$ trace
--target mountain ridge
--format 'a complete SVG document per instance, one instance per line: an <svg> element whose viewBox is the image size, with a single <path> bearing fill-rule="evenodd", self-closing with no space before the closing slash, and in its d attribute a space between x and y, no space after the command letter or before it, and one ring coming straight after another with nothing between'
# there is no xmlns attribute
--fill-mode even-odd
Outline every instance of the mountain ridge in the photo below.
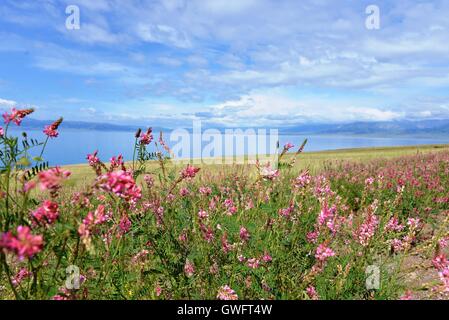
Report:
<svg viewBox="0 0 449 320"><path fill-rule="evenodd" d="M405 120L383 121L362 121L347 123L331 124L333 123L312 123L292 125L278 128L280 134L320 134L325 135L329 134L354 135L444 135L449 134L449 119L436 119L432 120ZM66 129L91 130L108 131L135 131L139 128L146 129L146 127L136 125L118 124L104 122L70 121L63 121L61 128ZM35 129L40 130L46 125L50 124L52 121L27 118L22 123L20 128L27 129ZM164 131L164 132L173 130L173 128L158 126L152 126L154 132ZM203 124L202 129L215 128L221 131L233 128L225 127L215 127ZM185 127L190 132L193 128ZM270 129L270 127L258 127L261 128Z"/></svg>

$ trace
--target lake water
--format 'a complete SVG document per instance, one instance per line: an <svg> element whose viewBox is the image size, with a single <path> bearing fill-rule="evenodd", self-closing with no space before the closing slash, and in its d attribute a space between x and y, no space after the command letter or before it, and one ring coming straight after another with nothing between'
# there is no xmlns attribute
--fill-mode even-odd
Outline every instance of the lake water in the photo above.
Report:
<svg viewBox="0 0 449 320"><path fill-rule="evenodd" d="M83 130L61 129L59 137L49 141L43 158L49 161L51 165L60 165L86 163L86 155L96 150L99 150L99 156L103 161L107 161L112 157L121 153L127 161L132 159L134 136L134 132L126 132ZM445 139L440 137L432 138L411 138L403 137L381 138L349 136L323 136L283 135L279 135L279 141L282 147L287 141L299 146L306 137L308 142L304 151L316 151L352 148L414 145L423 144L438 144L449 143L449 137ZM29 137L36 138L40 141L44 141L44 136L41 131L27 130ZM163 135L171 148L177 141L171 142L168 134ZM225 156L230 149L223 148L223 153ZM202 142L202 148L209 143L210 142ZM233 150L236 155L243 153L241 152ZM17 135L21 132L13 132ZM157 133L154 138L158 137Z"/></svg>

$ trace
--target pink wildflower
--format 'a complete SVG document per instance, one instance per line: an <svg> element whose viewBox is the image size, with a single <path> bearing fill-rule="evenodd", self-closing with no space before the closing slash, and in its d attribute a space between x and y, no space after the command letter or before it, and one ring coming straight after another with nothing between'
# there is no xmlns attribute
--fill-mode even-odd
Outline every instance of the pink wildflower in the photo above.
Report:
<svg viewBox="0 0 449 320"><path fill-rule="evenodd" d="M203 195L208 196L212 193L212 189L209 187L200 187L199 189L199 193Z"/></svg>
<svg viewBox="0 0 449 320"><path fill-rule="evenodd" d="M385 227L385 231L395 232L399 232L403 230L404 228L404 226L400 224L399 225L399 221L396 217L392 217L388 222Z"/></svg>
<svg viewBox="0 0 449 320"><path fill-rule="evenodd" d="M320 225L320 226L324 224L333 218L336 211L336 207L334 206L333 205L330 209L328 206L327 202L324 202L323 207L322 205L321 211L318 216L318 225Z"/></svg>
<svg viewBox="0 0 449 320"><path fill-rule="evenodd" d="M245 227L241 227L240 230L240 234L239 232L240 238L241 240L245 242L249 241L250 237L250 235L248 231Z"/></svg>
<svg viewBox="0 0 449 320"><path fill-rule="evenodd" d="M227 235L228 234L224 233L221 239L222 247L222 249L224 253L227 253L233 249L232 245L230 245L227 239Z"/></svg>
<svg viewBox="0 0 449 320"><path fill-rule="evenodd" d="M28 115L34 112L34 109L30 108L31 109L27 109L17 110L16 108L12 108L10 114L6 112L3 115L4 121L6 125L12 121L14 123L19 126L20 125L22 120Z"/></svg>
<svg viewBox="0 0 449 320"><path fill-rule="evenodd" d="M448 246L448 238L446 237L444 238L443 238L438 241L440 248L444 249L445 248Z"/></svg>
<svg viewBox="0 0 449 320"><path fill-rule="evenodd" d="M254 208L254 204L252 199L248 199L246 204L245 205L245 210L249 210L253 208Z"/></svg>
<svg viewBox="0 0 449 320"><path fill-rule="evenodd" d="M154 183L154 179L151 175L147 174L144 176L144 180L147 185L148 189L149 188L153 187Z"/></svg>
<svg viewBox="0 0 449 320"><path fill-rule="evenodd" d="M285 152L289 150L294 147L294 144L293 144L289 142L287 142L284 146L283 148Z"/></svg>
<svg viewBox="0 0 449 320"><path fill-rule="evenodd" d="M401 240L397 239L393 239L392 241L391 239L391 246L394 252L398 252L402 251L405 247L403 242Z"/></svg>
<svg viewBox="0 0 449 320"><path fill-rule="evenodd" d="M186 165L188 166L181 171L181 175L182 179L190 179L194 178L199 171L201 169L190 165Z"/></svg>
<svg viewBox="0 0 449 320"><path fill-rule="evenodd" d="M233 289L232 289L227 285L223 285L219 290L217 295L217 299L222 300L238 300L238 296Z"/></svg>
<svg viewBox="0 0 449 320"><path fill-rule="evenodd" d="M310 286L306 288L306 292L308 297L312 300L319 300L319 297L317 292L314 286Z"/></svg>
<svg viewBox="0 0 449 320"><path fill-rule="evenodd" d="M70 171L62 170L58 167L57 167L39 173L38 176L41 190L49 190L53 192L59 190L61 182L71 175Z"/></svg>
<svg viewBox="0 0 449 320"><path fill-rule="evenodd" d="M86 157L90 166L95 166L100 163L100 159L97 157L98 151L97 149L93 154L88 154L87 157Z"/></svg>
<svg viewBox="0 0 449 320"><path fill-rule="evenodd" d="M164 213L165 211L164 207L160 206L159 206L153 210L156 217L157 223L158 226L162 225L163 221Z"/></svg>
<svg viewBox="0 0 449 320"><path fill-rule="evenodd" d="M302 173L296 178L295 179L293 183L294 187L298 189L301 188L305 187L310 184L311 180L311 176L310 176L308 171L306 171Z"/></svg>
<svg viewBox="0 0 449 320"><path fill-rule="evenodd" d="M111 167L112 169L119 168L119 167L123 168L124 164L123 157L120 153L116 158L115 156L110 159Z"/></svg>
<svg viewBox="0 0 449 320"><path fill-rule="evenodd" d="M201 231L204 239L209 243L213 241L214 237L214 233L212 228L211 227L207 227L201 223L200 226Z"/></svg>
<svg viewBox="0 0 449 320"><path fill-rule="evenodd" d="M19 259L22 260L26 257L31 258L36 254L42 251L44 242L42 235L32 235L30 227L22 226L18 226L17 229L17 235L15 236L10 232L3 233L0 237L0 248L7 249L5 250L11 251L18 255Z"/></svg>
<svg viewBox="0 0 449 320"><path fill-rule="evenodd" d="M438 270L442 270L448 266L449 266L448 260L447 260L445 255L443 254L438 254L440 255L436 255L432 260L432 263L434 267Z"/></svg>
<svg viewBox="0 0 449 320"><path fill-rule="evenodd" d="M190 192L187 188L181 188L180 191L180 195L183 197L187 196L191 193Z"/></svg>
<svg viewBox="0 0 449 320"><path fill-rule="evenodd" d="M106 191L112 192L118 196L132 203L134 203L141 198L141 189L135 182L133 178L131 173L121 170L110 172L103 175L98 178L100 188Z"/></svg>
<svg viewBox="0 0 449 320"><path fill-rule="evenodd" d="M366 246L368 245L370 240L374 235L379 222L378 217L374 214L369 214L364 222L358 229L355 234L355 235L359 242L362 246Z"/></svg>
<svg viewBox="0 0 449 320"><path fill-rule="evenodd" d="M413 296L412 292L409 290L408 290L404 293L405 294L398 299L403 300L412 300L414 299Z"/></svg>
<svg viewBox="0 0 449 320"><path fill-rule="evenodd" d="M235 213L237 212L237 208L234 204L233 200L230 198L226 198L224 202L224 205L227 209L227 215L231 216Z"/></svg>
<svg viewBox="0 0 449 320"><path fill-rule="evenodd" d="M123 234L127 233L130 229L132 224L130 220L127 215L124 215L120 221L119 224L120 232Z"/></svg>
<svg viewBox="0 0 449 320"><path fill-rule="evenodd" d="M187 259L184 268L184 273L185 273L187 277L192 277L194 275L195 271L195 269L194 264Z"/></svg>
<svg viewBox="0 0 449 320"><path fill-rule="evenodd" d="M444 290L445 292L449 292L449 266L446 266L444 269L440 270L438 274L444 286Z"/></svg>
<svg viewBox="0 0 449 320"><path fill-rule="evenodd" d="M264 253L264 254L262 258L263 261L267 263L272 261L272 258L269 253L265 252Z"/></svg>
<svg viewBox="0 0 449 320"><path fill-rule="evenodd" d="M12 280L12 284L16 287L26 278L30 277L33 274L25 268L21 268L17 274L16 274Z"/></svg>
<svg viewBox="0 0 449 320"><path fill-rule="evenodd" d="M274 170L268 162L267 164L260 169L260 174L263 179L272 181L279 177L279 170L275 169Z"/></svg>
<svg viewBox="0 0 449 320"><path fill-rule="evenodd" d="M407 224L411 230L413 230L417 229L420 225L420 219L418 218L408 218Z"/></svg>
<svg viewBox="0 0 449 320"><path fill-rule="evenodd" d="M41 206L31 213L32 217L34 218L36 222L46 224L53 224L57 219L59 215L58 206L58 204L49 200L45 200Z"/></svg>
<svg viewBox="0 0 449 320"><path fill-rule="evenodd" d="M234 203L232 199L228 198L226 200L225 198L224 204L226 208L228 208L234 205Z"/></svg>
<svg viewBox="0 0 449 320"><path fill-rule="evenodd" d="M286 208L282 208L278 210L279 215L283 216L284 217L289 217L292 212L293 212L294 208L294 204L291 204L290 206Z"/></svg>
<svg viewBox="0 0 449 320"><path fill-rule="evenodd" d="M140 250L137 254L132 257L131 262L134 264L136 264L140 262L144 262L149 254L150 252L146 249Z"/></svg>
<svg viewBox="0 0 449 320"><path fill-rule="evenodd" d="M325 262L329 257L335 256L335 252L324 244L320 244L316 249L315 258L321 262Z"/></svg>
<svg viewBox="0 0 449 320"><path fill-rule="evenodd" d="M45 126L44 130L43 131L48 137L53 138L58 137L59 134L57 130L60 124L61 124L63 120L64 119L60 118L54 122L50 125Z"/></svg>
<svg viewBox="0 0 449 320"><path fill-rule="evenodd" d="M204 219L208 218L209 215L208 214L205 210L199 210L198 215L198 216L200 219Z"/></svg>
<svg viewBox="0 0 449 320"><path fill-rule="evenodd" d="M148 145L152 142L153 138L152 132L152 128L149 128L146 133L142 133L140 136L140 140L139 143L144 145Z"/></svg>
<svg viewBox="0 0 449 320"><path fill-rule="evenodd" d="M247 266L253 269L257 269L259 266L260 260L256 258L251 258L247 260Z"/></svg>
<svg viewBox="0 0 449 320"><path fill-rule="evenodd" d="M162 293L162 287L161 289L160 285L157 285L155 289L156 296L159 297Z"/></svg>
<svg viewBox="0 0 449 320"><path fill-rule="evenodd" d="M187 242L187 234L184 230L178 237L178 240L181 242Z"/></svg>
<svg viewBox="0 0 449 320"><path fill-rule="evenodd" d="M109 219L109 215L105 214L105 209L104 205L99 205L97 209L96 209L94 213L90 212L87 215L83 220L81 225L79 226L78 231L79 235L84 239L88 239L91 233L96 225L99 225L105 222Z"/></svg>
<svg viewBox="0 0 449 320"><path fill-rule="evenodd" d="M319 235L319 232L318 231L315 231L307 233L306 238L308 242L312 243L316 243L317 239Z"/></svg>
<svg viewBox="0 0 449 320"><path fill-rule="evenodd" d="M217 205L217 203L215 199L213 197L209 202L209 209L210 211L214 211L216 209Z"/></svg>

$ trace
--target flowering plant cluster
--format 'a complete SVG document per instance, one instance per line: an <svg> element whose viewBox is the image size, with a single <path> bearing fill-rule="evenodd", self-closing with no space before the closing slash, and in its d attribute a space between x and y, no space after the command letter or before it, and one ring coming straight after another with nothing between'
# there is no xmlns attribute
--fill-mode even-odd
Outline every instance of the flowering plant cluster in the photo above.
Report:
<svg viewBox="0 0 449 320"><path fill-rule="evenodd" d="M72 186L70 172L64 168L43 166L42 153L49 138L56 138L61 119L43 129L48 139L43 143L29 142L25 134L21 150L18 138L8 136L8 125L18 125L32 110L14 110L4 114L5 128L0 128L1 155L0 208L0 298L35 299L221 299L373 299L412 298L415 290L403 287L398 280L405 257L418 248L427 248L439 285L431 290L442 295L449 292L449 264L446 257L448 219L441 217L441 213L449 209L448 185L449 153L442 152L364 163L340 163L315 173L296 165L296 158L304 149L303 143L295 153L288 153L295 145L287 143L281 152L281 163L276 170L269 164L219 167L211 165L197 167L190 164L180 166L170 161L170 152L161 135L155 140L151 129L135 133L135 150L133 160L126 163L120 154L106 162L101 160L101 151L96 151L85 158L93 173L84 184ZM365 287L366 268L372 265L380 267L380 287L375 290ZM67 268L73 266L79 269L79 287L66 287ZM443 219L438 230L430 234L425 232L426 226L439 219ZM30 158L30 148L42 148L39 157ZM146 149L153 144L157 151L152 153Z"/></svg>

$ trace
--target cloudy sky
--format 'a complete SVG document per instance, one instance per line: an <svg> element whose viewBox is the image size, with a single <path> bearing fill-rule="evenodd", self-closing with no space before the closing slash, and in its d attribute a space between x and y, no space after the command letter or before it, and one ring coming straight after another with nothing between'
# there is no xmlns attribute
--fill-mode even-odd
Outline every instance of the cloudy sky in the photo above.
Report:
<svg viewBox="0 0 449 320"><path fill-rule="evenodd" d="M315 122L347 122L359 120L376 120L449 118L449 1L397 0L393 1L359 0L147 0L2 0L0 4L0 109L15 106L33 106L37 108L36 118L49 119L62 115L67 119L128 124L133 123L172 126L188 125L195 118L215 125L236 126L277 126ZM66 7L74 4L80 9L80 30L66 29ZM366 28L366 7L374 4L380 9L380 29Z"/></svg>

